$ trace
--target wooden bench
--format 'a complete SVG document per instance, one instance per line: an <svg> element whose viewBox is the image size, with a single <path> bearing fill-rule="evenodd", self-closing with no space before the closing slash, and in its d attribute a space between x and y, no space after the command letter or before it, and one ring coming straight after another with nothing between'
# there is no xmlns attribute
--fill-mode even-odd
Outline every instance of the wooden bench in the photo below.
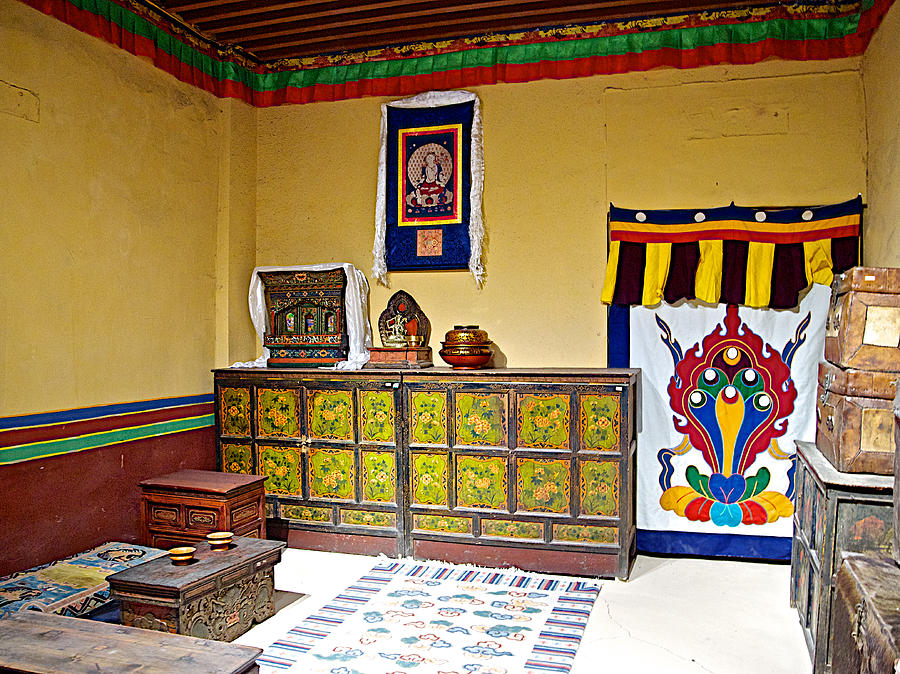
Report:
<svg viewBox="0 0 900 674"><path fill-rule="evenodd" d="M34 673L63 672L67 674L137 672L144 674L172 674L177 672L238 674L259 672L255 660L263 651L258 648L226 643L32 611L22 611L0 621L0 672Z"/></svg>

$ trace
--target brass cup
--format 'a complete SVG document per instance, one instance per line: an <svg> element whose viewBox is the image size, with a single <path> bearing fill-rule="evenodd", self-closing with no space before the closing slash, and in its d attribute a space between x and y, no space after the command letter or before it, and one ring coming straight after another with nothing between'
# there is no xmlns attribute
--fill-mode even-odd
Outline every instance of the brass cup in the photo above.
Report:
<svg viewBox="0 0 900 674"><path fill-rule="evenodd" d="M227 550L231 544L233 539L233 532L214 532L207 534L206 537L212 551L220 551Z"/></svg>
<svg viewBox="0 0 900 674"><path fill-rule="evenodd" d="M194 554L197 548L190 546L183 546L170 549L168 552L171 562L175 565L188 565L194 558Z"/></svg>

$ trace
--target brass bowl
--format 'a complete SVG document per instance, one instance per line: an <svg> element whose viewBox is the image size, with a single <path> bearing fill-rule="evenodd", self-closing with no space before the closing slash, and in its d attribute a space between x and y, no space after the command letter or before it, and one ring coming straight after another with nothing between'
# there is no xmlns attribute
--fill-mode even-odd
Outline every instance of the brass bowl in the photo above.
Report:
<svg viewBox="0 0 900 674"><path fill-rule="evenodd" d="M438 352L442 359L450 365L454 369L477 369L486 365L491 358L492 354L489 344L485 345L449 345L444 342L444 347Z"/></svg>
<svg viewBox="0 0 900 674"><path fill-rule="evenodd" d="M408 346L411 347L419 347L423 346L424 342L424 336L412 335L407 335L405 339Z"/></svg>
<svg viewBox="0 0 900 674"><path fill-rule="evenodd" d="M451 344L489 344L490 342L486 331L481 329L476 325L462 326L464 325L456 325L453 330L447 332L445 338L445 342Z"/></svg>
<svg viewBox="0 0 900 674"><path fill-rule="evenodd" d="M227 550L231 544L233 539L233 533L220 531L221 532L215 532L209 533L206 537L211 549L215 551Z"/></svg>
<svg viewBox="0 0 900 674"><path fill-rule="evenodd" d="M191 546L183 546L170 549L168 552L169 558L174 565L186 565L193 561L196 548Z"/></svg>

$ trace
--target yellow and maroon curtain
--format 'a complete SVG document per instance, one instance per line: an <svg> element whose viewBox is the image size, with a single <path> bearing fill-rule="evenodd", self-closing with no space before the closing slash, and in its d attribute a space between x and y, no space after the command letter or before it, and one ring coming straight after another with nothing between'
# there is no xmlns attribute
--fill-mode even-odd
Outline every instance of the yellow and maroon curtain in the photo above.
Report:
<svg viewBox="0 0 900 674"><path fill-rule="evenodd" d="M753 307L791 308L797 305L799 294L813 282L829 286L834 275L858 264L862 201L859 197L834 205L772 209L731 206L710 209L634 210L610 206L609 225L610 249L601 300L607 304L651 306L663 302L671 304L684 299L714 304L735 304Z"/></svg>

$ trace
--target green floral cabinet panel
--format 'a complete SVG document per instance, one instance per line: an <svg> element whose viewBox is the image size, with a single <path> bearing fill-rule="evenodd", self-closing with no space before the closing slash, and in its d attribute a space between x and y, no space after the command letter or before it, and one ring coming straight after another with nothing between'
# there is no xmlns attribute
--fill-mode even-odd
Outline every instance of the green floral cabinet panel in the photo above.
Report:
<svg viewBox="0 0 900 674"><path fill-rule="evenodd" d="M267 502L265 505L265 516L268 518L273 518L277 516L277 503Z"/></svg>
<svg viewBox="0 0 900 674"><path fill-rule="evenodd" d="M501 457L483 457L464 455L458 455L456 459L456 489L457 505L464 507L475 507L497 509L506 509L508 480L505 459Z"/></svg>
<svg viewBox="0 0 900 674"><path fill-rule="evenodd" d="M390 443L394 442L395 414L394 397L393 393L386 391L360 391L360 398L361 402L360 413L361 436L364 442L379 442Z"/></svg>
<svg viewBox="0 0 900 674"><path fill-rule="evenodd" d="M482 532L482 536L491 537L501 537L523 539L543 539L543 525L538 522L530 522L506 520L481 519Z"/></svg>
<svg viewBox="0 0 900 674"><path fill-rule="evenodd" d="M518 430L518 445L526 447L564 449L569 448L570 416L569 396L556 394L527 394L519 397L517 414Z"/></svg>
<svg viewBox="0 0 900 674"><path fill-rule="evenodd" d="M454 516L421 514L413 514L413 525L415 529L426 531L430 531L446 533L467 534L471 534L473 530L473 523L471 518Z"/></svg>
<svg viewBox="0 0 900 674"><path fill-rule="evenodd" d="M301 521L305 523L322 524L332 524L332 509L323 507L314 507L305 505L293 504L286 504L282 503L280 507L281 509L281 517L287 519Z"/></svg>
<svg viewBox="0 0 900 674"><path fill-rule="evenodd" d="M581 509L582 514L589 515L614 517L618 516L619 492L619 464L615 461L583 461L580 465Z"/></svg>
<svg viewBox="0 0 900 674"><path fill-rule="evenodd" d="M517 458L517 478L516 483L518 506L520 510L561 513L569 511L570 487L570 465L568 460Z"/></svg>
<svg viewBox="0 0 900 674"><path fill-rule="evenodd" d="M448 500L449 456L445 454L415 452L410 454L411 486L412 502L416 504L448 506Z"/></svg>
<svg viewBox="0 0 900 674"><path fill-rule="evenodd" d="M258 474L268 476L264 486L268 494L290 495L301 495L300 471L301 467L301 454L298 448L261 445L257 447L258 457Z"/></svg>
<svg viewBox="0 0 900 674"><path fill-rule="evenodd" d="M363 500L383 502L394 501L396 497L396 483L397 473L396 458L393 451L385 452L363 451L362 455L363 475Z"/></svg>
<svg viewBox="0 0 900 674"><path fill-rule="evenodd" d="M250 437L251 433L250 422L250 391L246 388L228 388L222 387L219 392L220 396L220 422L223 435L243 437Z"/></svg>
<svg viewBox="0 0 900 674"><path fill-rule="evenodd" d="M411 435L410 443L417 444L446 445L448 441L447 434L447 393L439 391L414 391L410 393Z"/></svg>
<svg viewBox="0 0 900 674"><path fill-rule="evenodd" d="M479 446L507 446L507 440L506 396L501 394L480 394L459 392L456 396L456 444Z"/></svg>
<svg viewBox="0 0 900 674"><path fill-rule="evenodd" d="M308 395L307 421L310 437L329 440L353 441L353 429L352 418L353 412L351 392L347 390L309 390Z"/></svg>
<svg viewBox="0 0 900 674"><path fill-rule="evenodd" d="M341 522L345 524L374 527L387 528L396 528L396 513L341 509Z"/></svg>
<svg viewBox="0 0 900 674"><path fill-rule="evenodd" d="M222 468L224 472L230 473L253 474L252 450L250 445L222 443L221 447L222 463Z"/></svg>
<svg viewBox="0 0 900 674"><path fill-rule="evenodd" d="M571 525L553 524L553 539L557 541L581 543L593 543L618 544L618 529L615 527L608 527L588 525Z"/></svg>
<svg viewBox="0 0 900 674"><path fill-rule="evenodd" d="M292 389L257 389L257 424L259 437L300 437L299 409L300 391Z"/></svg>
<svg viewBox="0 0 900 674"><path fill-rule="evenodd" d="M582 445L584 449L613 450L618 447L620 435L620 397L617 393L612 395L580 395L580 425Z"/></svg>
<svg viewBox="0 0 900 674"><path fill-rule="evenodd" d="M321 498L329 497L350 500L354 495L355 466L353 450L338 449L311 449L309 453L309 483L310 497Z"/></svg>

